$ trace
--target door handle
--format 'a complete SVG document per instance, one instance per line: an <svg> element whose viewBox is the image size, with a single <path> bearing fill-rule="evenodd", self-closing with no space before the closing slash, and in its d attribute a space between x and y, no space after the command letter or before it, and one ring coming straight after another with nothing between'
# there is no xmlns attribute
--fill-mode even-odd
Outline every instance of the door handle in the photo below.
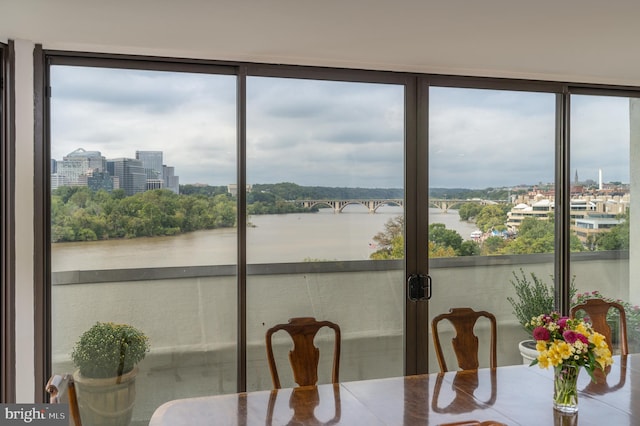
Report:
<svg viewBox="0 0 640 426"><path fill-rule="evenodd" d="M430 299L432 294L432 281L430 275L420 274L413 274L408 277L407 281L408 295L409 300L414 302L421 301L425 301Z"/></svg>

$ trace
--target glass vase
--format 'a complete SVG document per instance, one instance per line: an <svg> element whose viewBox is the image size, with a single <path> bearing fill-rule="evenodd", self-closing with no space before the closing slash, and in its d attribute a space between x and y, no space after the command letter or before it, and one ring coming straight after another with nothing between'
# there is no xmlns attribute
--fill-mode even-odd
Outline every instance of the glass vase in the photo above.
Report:
<svg viewBox="0 0 640 426"><path fill-rule="evenodd" d="M578 410L578 398L577 383L578 375L580 371L580 366L561 364L554 368L554 408L559 411L565 413L576 413Z"/></svg>

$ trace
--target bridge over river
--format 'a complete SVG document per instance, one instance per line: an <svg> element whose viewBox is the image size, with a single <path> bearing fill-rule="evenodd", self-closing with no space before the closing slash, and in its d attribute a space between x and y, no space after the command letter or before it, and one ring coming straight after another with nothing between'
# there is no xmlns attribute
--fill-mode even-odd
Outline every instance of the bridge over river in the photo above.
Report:
<svg viewBox="0 0 640 426"><path fill-rule="evenodd" d="M325 200L296 200L295 203L302 204L305 208L322 207L328 207L333 209L335 213L341 213L347 205L361 205L367 208L370 213L375 213L378 208L386 205L404 207L404 199L351 199L345 200L327 199ZM429 198L429 206L440 209L446 212L449 209L458 208L465 203L473 203L485 205L490 204L498 204L494 201L477 199L445 199Z"/></svg>

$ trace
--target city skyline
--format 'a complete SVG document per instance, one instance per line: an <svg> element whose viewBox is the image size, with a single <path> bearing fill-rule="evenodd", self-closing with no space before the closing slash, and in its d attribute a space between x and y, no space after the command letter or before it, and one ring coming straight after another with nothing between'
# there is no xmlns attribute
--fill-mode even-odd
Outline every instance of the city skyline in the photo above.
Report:
<svg viewBox="0 0 640 426"><path fill-rule="evenodd" d="M594 184L598 186L602 184L609 184L617 181L606 181L602 178L603 174L602 169L598 169L597 176L594 178L588 177L583 180L577 168L570 183L575 184L586 184L584 183ZM478 188L458 187L431 187L435 189L466 189L470 190L477 189L481 190L488 188L501 188L510 189L522 187L532 187L552 185L553 182L524 182L514 185L495 187ZM163 152L159 150L143 151L139 150L135 150L136 156L113 157L104 155L101 150L92 150L101 154L103 158L107 161L113 160L117 158L137 159L139 153L159 153L162 158ZM80 147L67 154L62 158L79 151L90 151ZM186 183L186 184L205 185L210 185L205 182ZM225 186L235 184L235 181L223 184L210 186ZM263 184L263 182L249 182L248 185L259 184ZM388 189L401 189L401 187L384 187ZM174 168L163 163L164 168ZM64 160L52 159L58 163ZM321 185L300 185L303 186L323 186ZM337 186L336 188L345 187L343 186ZM298 184L295 181L290 183ZM285 183L283 182L274 182L277 183Z"/></svg>
<svg viewBox="0 0 640 426"><path fill-rule="evenodd" d="M104 152L110 157L134 157L135 150L163 151L184 184L226 185L236 181L236 89L234 76L60 66L52 66L52 158L59 158L79 147ZM249 76L247 82L247 181L251 183L295 182L305 186L403 188L404 163L404 92L401 85L354 83ZM555 94L433 87L430 91L429 178L431 187L470 188L502 187L553 182L555 146ZM598 170L603 169L605 182L629 182L629 100L625 98L574 96L572 115L572 148L571 171L578 169L582 179L598 180Z"/></svg>

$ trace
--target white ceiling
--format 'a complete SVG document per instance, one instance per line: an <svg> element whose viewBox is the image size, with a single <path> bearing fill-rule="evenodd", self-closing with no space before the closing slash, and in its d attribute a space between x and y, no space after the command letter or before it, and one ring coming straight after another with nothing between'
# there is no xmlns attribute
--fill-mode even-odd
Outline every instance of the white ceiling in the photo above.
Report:
<svg viewBox="0 0 640 426"><path fill-rule="evenodd" d="M42 43L45 49L59 49L130 53L185 57L437 73L635 85L640 86L640 58L638 54L640 1L634 0L318 0L0 0L0 40L21 39Z"/></svg>

